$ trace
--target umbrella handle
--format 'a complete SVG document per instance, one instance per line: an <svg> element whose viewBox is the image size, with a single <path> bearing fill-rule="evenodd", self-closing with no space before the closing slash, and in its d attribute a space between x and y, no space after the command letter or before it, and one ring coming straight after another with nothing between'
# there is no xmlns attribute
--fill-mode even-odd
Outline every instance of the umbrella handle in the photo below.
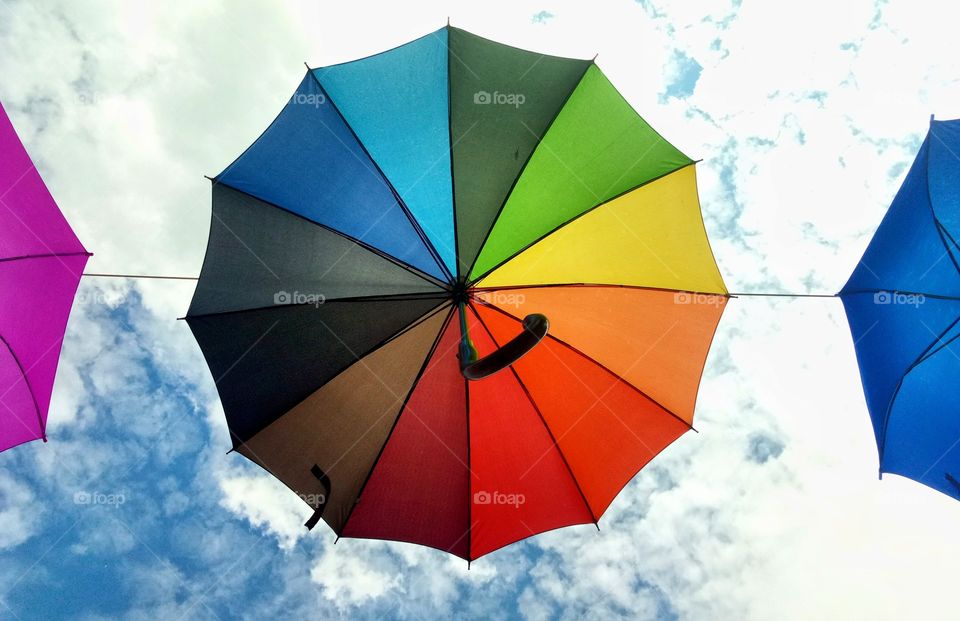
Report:
<svg viewBox="0 0 960 621"><path fill-rule="evenodd" d="M514 363L536 346L547 334L549 327L549 319L543 314L536 313L527 315L522 322L523 330L509 342L488 355L478 359L477 349L473 346L464 325L460 347L460 365L462 375L469 380L479 380L501 370Z"/></svg>

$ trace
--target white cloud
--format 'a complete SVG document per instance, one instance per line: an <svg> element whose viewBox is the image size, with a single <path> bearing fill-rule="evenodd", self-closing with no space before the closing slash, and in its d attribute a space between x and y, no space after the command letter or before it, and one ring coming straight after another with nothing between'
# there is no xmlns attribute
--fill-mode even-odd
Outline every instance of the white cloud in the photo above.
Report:
<svg viewBox="0 0 960 621"><path fill-rule="evenodd" d="M41 530L35 505L39 501L29 487L17 481L8 474L0 471L0 525L0 550L13 548L25 542Z"/></svg>
<svg viewBox="0 0 960 621"><path fill-rule="evenodd" d="M370 563L357 556L335 557L328 553L323 556L311 570L311 576L313 580L324 587L324 595L340 607L361 604L370 599L377 599L396 588L398 580L396 575L390 575L377 568L379 563Z"/></svg>
<svg viewBox="0 0 960 621"><path fill-rule="evenodd" d="M303 524L310 515L309 507L297 496L276 479L265 474L249 476L228 476L219 481L224 496L222 503L225 508L250 521L253 526L262 527L268 532L277 537L281 548L290 550L306 531Z"/></svg>

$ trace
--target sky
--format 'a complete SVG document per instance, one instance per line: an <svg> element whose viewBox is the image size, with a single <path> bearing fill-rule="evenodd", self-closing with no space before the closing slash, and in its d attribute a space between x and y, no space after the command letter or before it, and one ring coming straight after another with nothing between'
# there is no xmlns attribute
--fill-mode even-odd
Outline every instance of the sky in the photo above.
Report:
<svg viewBox="0 0 960 621"><path fill-rule="evenodd" d="M845 619L954 618L960 561L960 504L918 484L890 475L878 480L876 451L843 308L837 299L733 298L721 322L700 387L695 426L639 474L614 502L596 529L591 525L561 529L497 551L473 564L413 545L334 538L328 528L303 529L311 510L281 484L229 450L228 433L212 378L184 321L193 283L84 279L71 315L49 416L49 443L31 443L0 454L0 619L436 618ZM366 56L451 24L505 43L556 55L592 58L642 116L681 150L696 158L702 211L718 263L731 292L835 293L848 278L911 164L931 118L960 117L960 57L956 53L956 8L944 3L893 0L672 2L649 0L376 3L130 1L0 0L0 98L49 187L86 247L95 253L87 271L193 276L200 271L210 220L209 176L218 173L266 127L302 78L305 62L314 67Z"/></svg>

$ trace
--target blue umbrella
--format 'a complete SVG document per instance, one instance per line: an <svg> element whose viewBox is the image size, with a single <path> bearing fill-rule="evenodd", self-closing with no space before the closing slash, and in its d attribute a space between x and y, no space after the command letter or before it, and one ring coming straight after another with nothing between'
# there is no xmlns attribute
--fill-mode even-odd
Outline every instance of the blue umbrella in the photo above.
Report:
<svg viewBox="0 0 960 621"><path fill-rule="evenodd" d="M960 341L960 246L956 243L960 236L960 121L935 121L931 118L930 127L912 167L864 255L840 293L852 333L865 394L878 447L880 474L892 473L910 478L960 500Z"/></svg>

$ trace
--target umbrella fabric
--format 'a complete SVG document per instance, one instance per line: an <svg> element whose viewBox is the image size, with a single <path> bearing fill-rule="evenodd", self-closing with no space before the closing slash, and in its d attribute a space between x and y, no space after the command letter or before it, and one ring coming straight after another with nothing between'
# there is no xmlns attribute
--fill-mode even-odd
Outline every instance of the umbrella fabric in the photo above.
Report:
<svg viewBox="0 0 960 621"><path fill-rule="evenodd" d="M337 535L421 543L471 560L528 536L563 526L596 523L621 488L660 451L691 428L699 379L727 294L709 246L700 211L694 162L653 130L628 104L592 61L553 57L505 46L450 26L379 55L309 71L284 109L263 135L213 182L213 215L207 256L187 319L217 382L234 448L298 493ZM465 331L481 357L500 350L524 329L523 319L545 314L550 327L528 353L508 367L476 381L466 380L458 355Z"/></svg>
<svg viewBox="0 0 960 621"><path fill-rule="evenodd" d="M850 323L866 399L879 452L879 471L906 476L960 500L960 408L960 348L955 341L960 334L960 207L960 121L932 122L909 173L857 267L840 294Z"/></svg>
<svg viewBox="0 0 960 621"><path fill-rule="evenodd" d="M67 320L83 269L89 256L62 215L21 143L4 109L0 105L0 301L0 451L31 440L46 438L45 430L52 389Z"/></svg>

